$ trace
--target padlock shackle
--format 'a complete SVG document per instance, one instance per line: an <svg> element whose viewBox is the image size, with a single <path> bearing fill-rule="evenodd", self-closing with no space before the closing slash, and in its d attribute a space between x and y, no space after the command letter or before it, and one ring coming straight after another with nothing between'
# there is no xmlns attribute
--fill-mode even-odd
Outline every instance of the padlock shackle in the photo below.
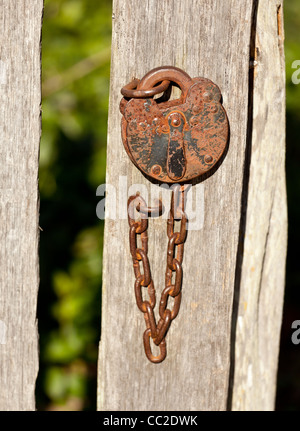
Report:
<svg viewBox="0 0 300 431"><path fill-rule="evenodd" d="M137 90L145 90L153 87L159 82L167 80L174 82L179 85L182 92L182 97L186 97L188 91L190 87L193 82L192 78L185 72L177 67L169 66L165 66L161 67L158 67L150 71L142 78L137 87Z"/></svg>
<svg viewBox="0 0 300 431"><path fill-rule="evenodd" d="M150 89L144 90L137 90L138 85L140 81L137 79L135 79L121 89L121 93L124 97L129 98L146 98L155 96L155 95L163 92L166 91L170 84L170 81L166 80L161 83L161 84Z"/></svg>

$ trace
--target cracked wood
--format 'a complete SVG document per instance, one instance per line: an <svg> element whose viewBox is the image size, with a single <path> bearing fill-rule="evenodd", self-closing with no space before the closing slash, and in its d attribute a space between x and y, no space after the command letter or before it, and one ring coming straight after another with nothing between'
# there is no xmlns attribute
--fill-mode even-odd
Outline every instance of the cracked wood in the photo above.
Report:
<svg viewBox="0 0 300 431"><path fill-rule="evenodd" d="M36 316L37 295L39 279L38 252L39 231L38 226L39 203L38 190L38 162L41 127L40 120L41 113L40 106L41 102L40 79L41 71L40 46L43 0L0 0L0 36L1 40L0 57L0 153L1 166L0 185L0 211L1 215L0 234L1 245L0 250L0 410L35 410L35 383L38 370L38 340Z"/></svg>

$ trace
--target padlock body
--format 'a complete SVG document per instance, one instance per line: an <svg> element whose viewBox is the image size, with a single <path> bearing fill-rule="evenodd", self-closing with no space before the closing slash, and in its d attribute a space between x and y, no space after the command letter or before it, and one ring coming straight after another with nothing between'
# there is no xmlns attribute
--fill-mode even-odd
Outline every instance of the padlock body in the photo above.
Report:
<svg viewBox="0 0 300 431"><path fill-rule="evenodd" d="M221 158L227 146L229 130L228 121L225 111L221 103L221 94L219 88L210 80L203 78L194 78L185 98L158 103L153 99L131 99L127 101L123 98L121 103L123 115L122 122L122 137L124 146L133 163L145 174L155 180L165 183L187 182L195 179L210 171Z"/></svg>

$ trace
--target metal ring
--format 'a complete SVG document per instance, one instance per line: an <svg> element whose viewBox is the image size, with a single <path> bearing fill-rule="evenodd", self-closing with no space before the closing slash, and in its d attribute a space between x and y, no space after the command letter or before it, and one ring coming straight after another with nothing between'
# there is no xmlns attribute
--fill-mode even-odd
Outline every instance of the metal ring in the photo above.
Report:
<svg viewBox="0 0 300 431"><path fill-rule="evenodd" d="M135 276L138 277L141 275L143 276L143 279L141 283L142 287L146 287L150 284L151 280L151 276L149 260L147 255L144 250L140 249L142 248L137 248L136 251L137 255L141 256L141 259L143 267L143 274L140 273L140 271L139 266L136 266L136 272Z"/></svg>
<svg viewBox="0 0 300 431"><path fill-rule="evenodd" d="M137 87L140 81L141 80L135 79L121 89L121 93L124 97L129 98L146 98L151 97L163 92L168 88L170 84L170 80L165 80L161 82L162 83L149 89L143 90L138 90Z"/></svg>
<svg viewBox="0 0 300 431"><path fill-rule="evenodd" d="M146 322L147 328L150 328L151 334L151 338L154 339L158 334L157 335L157 330L153 308L149 302L145 300L145 304L146 312L144 315L145 320Z"/></svg>
<svg viewBox="0 0 300 431"><path fill-rule="evenodd" d="M180 88L182 92L181 99L183 100L194 81L187 73L180 69L176 67L170 66L164 66L162 67L158 67L148 72L141 80L139 84L139 88L143 89L144 88L152 88L157 83L163 80L167 80L173 83L176 83Z"/></svg>
<svg viewBox="0 0 300 431"><path fill-rule="evenodd" d="M144 347L147 358L153 363L159 363L163 361L165 359L166 355L166 342L164 338L159 345L160 353L157 357L152 354L150 343L151 331L149 327L148 329L146 329L143 335Z"/></svg>
<svg viewBox="0 0 300 431"><path fill-rule="evenodd" d="M170 285L166 287L165 287L162 293L160 302L159 307L159 314L161 318L157 326L159 332L160 328L160 322L165 320L165 311L167 310L171 311L171 320L173 320L177 315L179 311L181 300L181 291L175 296L173 296L173 291L176 287L174 285ZM174 298L174 303L173 308L172 310L166 309L169 296L175 297Z"/></svg>
<svg viewBox="0 0 300 431"><path fill-rule="evenodd" d="M161 199L157 199L155 203L156 204L154 207L150 207L139 205L136 208L137 211L140 212L145 215L149 215L152 217L156 217L162 215L164 212L164 206Z"/></svg>
<svg viewBox="0 0 300 431"><path fill-rule="evenodd" d="M164 315L162 319L162 323L156 337L153 340L154 343L159 346L162 341L165 337L166 334L168 330L172 319L171 315L171 311L168 309L166 309L164 313Z"/></svg>
<svg viewBox="0 0 300 431"><path fill-rule="evenodd" d="M141 212L141 220L137 221L134 218L134 210L137 206L138 205L143 204L141 205L146 206L146 204L143 198L138 194L129 197L127 204L128 220L130 227L132 226L136 226L136 233L139 234L143 233L147 228L148 226L148 220L145 215Z"/></svg>

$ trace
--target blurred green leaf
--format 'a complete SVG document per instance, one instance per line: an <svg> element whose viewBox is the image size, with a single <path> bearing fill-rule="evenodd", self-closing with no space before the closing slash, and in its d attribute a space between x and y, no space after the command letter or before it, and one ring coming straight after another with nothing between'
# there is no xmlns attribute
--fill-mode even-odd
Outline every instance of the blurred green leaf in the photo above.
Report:
<svg viewBox="0 0 300 431"><path fill-rule="evenodd" d="M95 210L97 202L96 187L105 181L106 142L110 60L111 24L111 0L45 0L42 46L43 131L41 139L39 184L41 197L40 214L41 237L40 244L40 288L38 312L41 356L40 371L37 384L37 405L39 409L59 408L96 409L96 374L98 345L100 334L100 312L101 298L103 222L97 219ZM82 366L78 372L78 360Z"/></svg>

